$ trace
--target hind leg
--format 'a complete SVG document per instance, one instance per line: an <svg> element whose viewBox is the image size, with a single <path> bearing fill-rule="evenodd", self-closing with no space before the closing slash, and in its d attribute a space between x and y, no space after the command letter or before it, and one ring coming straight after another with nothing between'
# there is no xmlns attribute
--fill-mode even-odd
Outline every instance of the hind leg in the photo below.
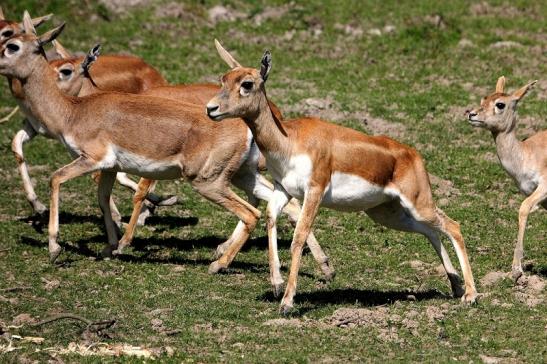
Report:
<svg viewBox="0 0 547 364"><path fill-rule="evenodd" d="M439 237L440 230L436 224L426 222L419 216L414 208L404 208L397 199L393 201L366 211L369 216L375 221L387 227L402 231L419 233L427 237L437 253L446 271L451 284L453 294L457 297L462 297L465 293L461 286L461 280L459 275L453 266L446 250ZM435 219L436 213L423 215L427 216L431 216Z"/></svg>
<svg viewBox="0 0 547 364"><path fill-rule="evenodd" d="M523 253L523 244L526 226L529 213L532 212L539 203L547 198L547 189L543 188L540 186L527 198L522 203L519 210L519 221L517 243L514 250L514 254L512 266L512 275L514 280L517 281L523 273L522 265Z"/></svg>
<svg viewBox="0 0 547 364"><path fill-rule="evenodd" d="M477 295L471 268L463 238L461 234L459 223L451 219L441 210L437 208L436 211L437 218L434 225L431 226L449 238L456 252L463 275L464 281L465 291L462 297L462 302L471 303L475 302Z"/></svg>
<svg viewBox="0 0 547 364"><path fill-rule="evenodd" d="M445 248L440 239L437 231L424 225L424 230L423 234L427 237L438 255L449 279L451 284L451 287L454 297L462 297L465 292L462 286L462 281L458 273L455 269Z"/></svg>

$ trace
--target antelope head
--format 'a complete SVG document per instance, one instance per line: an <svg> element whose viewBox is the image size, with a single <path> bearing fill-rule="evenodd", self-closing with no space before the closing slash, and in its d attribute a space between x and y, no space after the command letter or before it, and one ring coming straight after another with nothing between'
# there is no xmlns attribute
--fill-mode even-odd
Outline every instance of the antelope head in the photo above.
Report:
<svg viewBox="0 0 547 364"><path fill-rule="evenodd" d="M57 85L66 94L74 96L78 95L82 87L85 78L88 77L92 81L89 73L91 65L97 60L100 53L100 44L98 44L91 49L83 60L79 58L72 57L68 51L61 46L58 41L54 41L56 50L59 55L61 55L62 59L51 61L50 63L57 75ZM63 52L59 52L59 46L62 47Z"/></svg>
<svg viewBox="0 0 547 364"><path fill-rule="evenodd" d="M267 105L264 86L271 68L271 55L269 51L265 52L262 58L260 70L243 67L225 50L219 42L215 39L215 45L220 56L232 69L221 78L222 85L220 92L212 99L207 103L207 113L210 118L217 121L228 118L240 117L244 119L255 117L259 112L262 106Z"/></svg>
<svg viewBox="0 0 547 364"><path fill-rule="evenodd" d="M0 6L0 43L16 35L24 33L24 28L23 24L13 21L7 20L4 15L2 8ZM52 17L52 13L44 16L30 19L34 27L37 27Z"/></svg>
<svg viewBox="0 0 547 364"><path fill-rule="evenodd" d="M469 122L472 126L485 128L495 133L507 131L515 127L516 119L515 115L519 101L525 96L528 91L537 81L533 81L522 87L511 94L505 93L505 77L501 76L497 82L495 92L487 96L483 97L479 107L469 112L468 117Z"/></svg>
<svg viewBox="0 0 547 364"><path fill-rule="evenodd" d="M36 35L35 29L31 18L27 11L25 11L23 21L23 28L24 32L10 38L0 45L0 74L21 79L27 78L32 72L36 64L40 58L45 58L43 49L43 45L55 39L62 31L65 25L64 23L40 36Z"/></svg>

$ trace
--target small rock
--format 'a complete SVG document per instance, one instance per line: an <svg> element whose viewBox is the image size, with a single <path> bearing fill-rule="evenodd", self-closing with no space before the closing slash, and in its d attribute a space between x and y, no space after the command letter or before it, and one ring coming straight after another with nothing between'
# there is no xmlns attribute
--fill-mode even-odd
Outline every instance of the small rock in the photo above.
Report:
<svg viewBox="0 0 547 364"><path fill-rule="evenodd" d="M500 49L505 48L517 48L522 47L524 46L520 43L513 41L499 41L490 45L490 48Z"/></svg>
<svg viewBox="0 0 547 364"><path fill-rule="evenodd" d="M380 36L382 35L382 31L380 29L376 28L372 28L367 31L367 34L375 36Z"/></svg>

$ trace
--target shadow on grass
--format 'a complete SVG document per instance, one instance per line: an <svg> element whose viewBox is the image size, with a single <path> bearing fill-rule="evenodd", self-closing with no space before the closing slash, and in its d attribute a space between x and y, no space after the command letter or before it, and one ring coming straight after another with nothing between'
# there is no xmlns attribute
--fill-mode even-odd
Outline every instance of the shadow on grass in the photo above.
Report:
<svg viewBox="0 0 547 364"><path fill-rule="evenodd" d="M200 218L194 217L170 216L162 216L152 215L146 219L145 225L149 226L162 225L167 226L171 228L176 228L188 226L194 226L198 224ZM124 222L129 222L131 216L124 216L123 219Z"/></svg>
<svg viewBox="0 0 547 364"><path fill-rule="evenodd" d="M135 239L134 243L122 254L116 256L116 259L122 262L137 263L152 263L186 265L197 266L201 265L208 266L214 261L212 254L214 249L225 240L215 236L208 236L195 239L182 239L170 237L170 238L157 239L153 238L147 239ZM78 240L73 244L67 244L63 242L59 242L65 252L68 252L76 255L101 259L100 253L89 248L89 244L102 244L101 248L106 245L107 237L103 235L97 235ZM268 272L268 264L260 264L238 261L237 256L228 269L220 273L223 274L229 274L246 272L250 271L259 272ZM190 251L202 247L211 248L211 259L195 259L182 257L176 254L161 254L163 248L172 248L178 251ZM30 237L22 236L21 243L30 246L43 248L47 246L47 240L41 241ZM66 265L71 263L75 260L61 256L59 263L61 265ZM132 249L135 254L131 254Z"/></svg>
<svg viewBox="0 0 547 364"><path fill-rule="evenodd" d="M67 224L80 223L90 223L103 225L103 218L96 215L80 215L62 211L59 215L59 223L63 225ZM49 218L49 210L48 210L42 214L35 214L25 217L18 219L18 221L26 223L31 225L35 231L41 234L45 232L44 229L48 230L47 229L48 222Z"/></svg>
<svg viewBox="0 0 547 364"><path fill-rule="evenodd" d="M295 296L294 303L300 305L294 313L297 316L303 315L310 311L316 310L322 307L332 305L347 305L367 307L392 304L396 302L415 301L422 301L436 299L452 299L452 296L443 293L433 289L415 292L409 290L401 291L388 291L349 289L320 290L311 292L300 293ZM275 298L272 292L267 292L256 299L271 302L280 302L282 298Z"/></svg>
<svg viewBox="0 0 547 364"><path fill-rule="evenodd" d="M523 271L542 276L543 277L547 277L547 265L539 263L536 264L532 263L528 263L523 265Z"/></svg>

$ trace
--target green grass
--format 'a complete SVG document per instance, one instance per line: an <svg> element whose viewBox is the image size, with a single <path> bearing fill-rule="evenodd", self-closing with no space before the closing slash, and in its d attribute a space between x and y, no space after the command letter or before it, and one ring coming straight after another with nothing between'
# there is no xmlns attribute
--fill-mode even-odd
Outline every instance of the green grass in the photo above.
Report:
<svg viewBox="0 0 547 364"><path fill-rule="evenodd" d="M96 1L9 1L2 4L6 16L19 18L25 8L35 15L54 12L56 21L65 20L68 25L61 39L68 49L86 50L101 40L104 53L132 52L158 68L173 83L214 79L227 70L212 47L215 36L244 64L257 66L265 48L273 52L273 67L268 84L269 93L281 109L302 105L305 98L332 98L339 110L352 113L366 110L374 116L402 123L407 130L398 138L420 150L431 173L453 182L459 193L449 196L444 210L461 224L479 292L486 294L476 306L468 307L451 298L447 280L433 272L439 261L424 237L395 232L376 225L360 213L347 214L321 209L314 231L338 273L333 283L321 282L321 275L309 253L304 256L292 325L264 325L278 316L278 301L272 298L268 281L267 237L262 223L227 273L213 276L206 274L215 246L228 237L237 222L234 217L198 196L185 183L161 182L159 192L181 195L182 205L161 209L138 234L134 246L121 260L102 261L97 258L106 240L96 199L96 188L89 178L75 179L62 186L60 241L65 247L59 266L48 264L46 231L34 229L10 147L11 139L21 123L20 115L0 127L0 235L0 289L24 285L28 290L0 293L0 320L9 326L16 315L26 313L40 319L57 312L73 312L97 321L114 317L118 324L107 332L111 336L89 339L110 344L125 343L150 348L174 348L174 357L159 356L174 362L322 362L377 361L478 362L483 355L521 362L546 362L546 302L530 307L518 300L512 284L507 279L487 288L478 283L488 271L509 271L516 234L518 207L523 198L497 161L483 157L496 151L492 138L486 131L472 129L455 110L476 106L481 97L493 90L497 77L505 75L512 90L530 80L546 78L547 3L539 1L491 1L488 14L474 15L471 1L311 1L297 2L285 16L256 25L252 18L210 25L206 10L219 3L210 0L186 4L183 18L157 17L156 9L168 2L152 1L118 15ZM81 323L60 321L36 328L9 329L12 334L45 337L42 345L13 341L21 349L0 356L0 362L51 359L46 347L64 348L71 342L84 342ZM41 201L48 202L48 175L70 160L60 143L38 137L24 148L31 170ZM546 275L546 222L544 209L530 216L525 243L526 260L532 263L532 274ZM339 308L368 308L380 314L387 308L386 321L348 327L333 327L330 317ZM546 129L547 91L543 85L530 93L520 106L520 116L539 120L537 127ZM228 1L229 5L247 14L260 14L268 5L281 6L283 1ZM280 221L281 256L286 276L292 228L284 218ZM127 355L121 358L80 357L73 354L60 357L70 362L141 361ZM132 195L116 186L115 197L124 215L130 214ZM170 337L153 330L151 320L159 317L167 327L181 332ZM0 98L4 114L15 104L4 81ZM350 37L335 25L348 24L363 29L362 37ZM492 42L514 40L523 46L504 49L491 48ZM393 24L395 32L378 36L368 34L368 30ZM443 317L432 321L425 315L433 306L442 308ZM445 27L436 28L424 17L441 14ZM425 271L418 271L408 265L413 259L424 262ZM350 118L343 123L364 131L362 122ZM47 290L43 279L60 281L59 287ZM394 330L398 339L386 340L381 330ZM314 26L323 31L315 38L308 30ZM474 43L470 47L459 46L462 38ZM292 40L286 39L286 33L295 30ZM171 309L154 315L156 309ZM417 300L405 297L413 293ZM414 329L408 320L418 323Z"/></svg>

